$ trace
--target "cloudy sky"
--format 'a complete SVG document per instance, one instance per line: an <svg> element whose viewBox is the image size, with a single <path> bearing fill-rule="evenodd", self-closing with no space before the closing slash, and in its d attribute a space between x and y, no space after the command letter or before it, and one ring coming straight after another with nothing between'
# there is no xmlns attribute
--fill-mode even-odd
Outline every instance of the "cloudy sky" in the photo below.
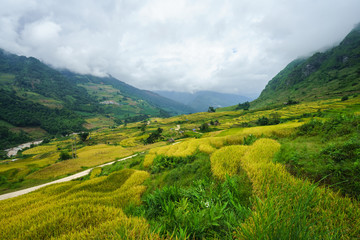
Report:
<svg viewBox="0 0 360 240"><path fill-rule="evenodd" d="M343 39L356 23L360 22L360 0L184 0L4 0L0 0L0 47L13 53L35 57L55 67L66 68L79 73L88 73L100 76L108 74L142 89L186 91L209 90L253 96L259 93L270 79L294 59L334 45Z"/></svg>

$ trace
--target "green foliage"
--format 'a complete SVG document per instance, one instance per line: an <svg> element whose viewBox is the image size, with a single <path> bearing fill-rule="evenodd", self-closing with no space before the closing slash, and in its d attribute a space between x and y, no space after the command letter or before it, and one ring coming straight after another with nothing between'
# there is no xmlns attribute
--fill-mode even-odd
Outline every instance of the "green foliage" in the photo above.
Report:
<svg viewBox="0 0 360 240"><path fill-rule="evenodd" d="M211 113L216 111L214 107L210 106L208 109L208 112Z"/></svg>
<svg viewBox="0 0 360 240"><path fill-rule="evenodd" d="M268 118L264 116L263 116L259 118L258 118L256 122L256 124L262 126L269 125L270 122Z"/></svg>
<svg viewBox="0 0 360 240"><path fill-rule="evenodd" d="M143 122L140 127L141 132L144 133L145 133L146 127L147 127L147 123L145 122Z"/></svg>
<svg viewBox="0 0 360 240"><path fill-rule="evenodd" d="M255 135L251 134L249 135L244 137L243 140L244 140L243 143L245 145L252 145L257 139L257 137Z"/></svg>
<svg viewBox="0 0 360 240"><path fill-rule="evenodd" d="M320 135L325 138L342 136L350 133L357 129L360 124L360 116L339 114L339 115L335 116L324 122L319 120L313 119L309 122L304 124L298 128L298 135Z"/></svg>
<svg viewBox="0 0 360 240"><path fill-rule="evenodd" d="M171 169L179 166L180 165L184 165L193 161L194 161L195 157L195 156L180 157L172 156L157 155L154 160L151 168L151 172L154 173L158 173L168 169Z"/></svg>
<svg viewBox="0 0 360 240"><path fill-rule="evenodd" d="M249 110L250 106L250 103L247 101L243 103L239 103L236 108L236 110L241 110L241 109L245 110Z"/></svg>
<svg viewBox="0 0 360 240"><path fill-rule="evenodd" d="M347 96L343 96L341 99L341 101L345 101L349 99L349 97Z"/></svg>
<svg viewBox="0 0 360 240"><path fill-rule="evenodd" d="M211 130L208 123L203 123L200 127L200 131L205 133L206 132L210 132Z"/></svg>
<svg viewBox="0 0 360 240"><path fill-rule="evenodd" d="M80 138L81 141L84 142L85 142L88 136L89 136L89 132L82 132L78 134Z"/></svg>
<svg viewBox="0 0 360 240"><path fill-rule="evenodd" d="M158 231L165 236L172 233L178 234L186 231L186 235L194 237L195 239L212 238L231 238L233 231L246 219L250 212L250 204L248 199L251 193L247 189L243 191L245 186L241 183L239 178L233 178L227 177L224 183L218 183L208 179L204 179L196 181L188 188L184 188L173 186L165 187L145 196L143 200L144 203L138 213L142 214L154 225L155 231Z"/></svg>
<svg viewBox="0 0 360 240"><path fill-rule="evenodd" d="M72 158L72 156L68 153L70 152L65 151L61 151L59 155L59 161L67 160Z"/></svg>
<svg viewBox="0 0 360 240"><path fill-rule="evenodd" d="M359 91L359 80L360 73L358 70L360 67L360 32L357 28L351 31L339 45L322 53L316 53L312 56L308 58L297 59L290 63L270 81L262 92L258 99L251 103L253 107L263 107L271 105L281 105L284 103L293 103L288 101L290 98L294 101L309 101L320 98L324 99L337 97L341 97L345 94L351 94Z"/></svg>
<svg viewBox="0 0 360 240"><path fill-rule="evenodd" d="M89 75L82 75L76 74L69 72L63 72L68 78L75 82L85 84L89 82L97 84L107 85L111 87L120 91L122 96L123 96L123 100L128 101L129 99L136 100L140 99L145 101L148 109L141 109L142 115L151 113L151 115L166 117L170 115L187 114L192 112L193 110L189 107L174 101L170 100L152 92L147 91L138 89L119 80L110 76L111 77L97 77ZM134 111L133 113L138 111Z"/></svg>
<svg viewBox="0 0 360 240"><path fill-rule="evenodd" d="M357 138L353 138L345 142L336 144L331 144L321 151L321 155L322 154L324 158L328 159L337 163L344 161L356 162L358 159L360 163L360 140Z"/></svg>
<svg viewBox="0 0 360 240"><path fill-rule="evenodd" d="M12 147L17 145L20 143L22 143L30 141L31 139L28 134L24 133L26 132L21 131L18 133L11 132L9 128L4 126L0 126L0 149L4 149Z"/></svg>
<svg viewBox="0 0 360 240"><path fill-rule="evenodd" d="M360 142L358 132L358 128L360 124L360 117L352 115L337 115L325 121L321 121L314 119L304 124L298 128L297 136L298 140L293 140L282 145L281 149L277 156L276 161L286 163L288 170L297 176L302 177L306 176L316 181L321 181L322 184L326 184L337 190L340 190L342 194L346 194L352 197L358 198L360 193L360 161Z"/></svg>
<svg viewBox="0 0 360 240"><path fill-rule="evenodd" d="M27 101L25 101L15 95L15 93L3 90L0 89L0 113L1 119L6 121L16 126L23 127L41 127L49 133L52 134L62 134L64 135L68 133L83 130L82 124L85 123L83 119L73 112L67 109L50 109L40 104Z"/></svg>
<svg viewBox="0 0 360 240"><path fill-rule="evenodd" d="M185 164L180 164L175 168L170 170L166 175L163 180L164 184L169 186L173 185L178 186L189 186L195 181L199 179L207 178L211 178L211 166L210 162L209 155L200 152L195 155L195 161Z"/></svg>
<svg viewBox="0 0 360 240"><path fill-rule="evenodd" d="M150 144L155 142L161 139L162 139L162 135L161 134L163 131L163 129L159 128L158 129L150 134L149 137L144 140L145 145L146 144Z"/></svg>
<svg viewBox="0 0 360 240"><path fill-rule="evenodd" d="M286 105L294 105L299 103L299 101L294 100L290 98L289 98L287 102L286 101Z"/></svg>
<svg viewBox="0 0 360 240"><path fill-rule="evenodd" d="M324 122L314 119L310 119L312 120L302 125L298 128L298 135L315 135L321 131L324 124L322 123Z"/></svg>

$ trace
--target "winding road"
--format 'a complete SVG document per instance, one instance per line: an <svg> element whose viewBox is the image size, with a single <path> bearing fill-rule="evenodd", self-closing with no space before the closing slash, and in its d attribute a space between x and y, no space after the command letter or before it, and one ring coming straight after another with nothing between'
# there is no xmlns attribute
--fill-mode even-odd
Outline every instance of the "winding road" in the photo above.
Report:
<svg viewBox="0 0 360 240"><path fill-rule="evenodd" d="M36 190L46 186L58 183L66 182L69 181L85 176L91 172L91 170L92 170L97 167L102 167L104 166L113 164L114 162L123 161L134 157L138 155L139 154L136 154L120 159L104 164L91 168L86 170L67 177L56 180L51 182L21 190L5 194L1 195L0 196L0 200L3 200L19 196Z"/></svg>

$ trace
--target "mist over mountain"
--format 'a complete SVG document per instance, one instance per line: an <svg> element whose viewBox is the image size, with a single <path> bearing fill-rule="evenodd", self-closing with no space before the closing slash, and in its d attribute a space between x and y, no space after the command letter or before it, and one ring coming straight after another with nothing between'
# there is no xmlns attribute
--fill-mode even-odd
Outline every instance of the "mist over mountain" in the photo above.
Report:
<svg viewBox="0 0 360 240"><path fill-rule="evenodd" d="M15 55L0 49L0 148L4 148L36 138L42 138L49 135L65 135L72 132L77 132L109 125L117 125L146 119L150 117L167 117L180 114L186 114L194 112L192 108L149 91L136 88L112 77L100 77L79 74L64 70L54 69L35 58Z"/></svg>
<svg viewBox="0 0 360 240"><path fill-rule="evenodd" d="M253 102L251 106L264 106L282 104L290 100L299 101L308 101L338 97L342 97L360 92L360 23L343 39L340 44L323 52L318 52L307 58L296 59L290 63L270 81L262 92L258 99Z"/></svg>

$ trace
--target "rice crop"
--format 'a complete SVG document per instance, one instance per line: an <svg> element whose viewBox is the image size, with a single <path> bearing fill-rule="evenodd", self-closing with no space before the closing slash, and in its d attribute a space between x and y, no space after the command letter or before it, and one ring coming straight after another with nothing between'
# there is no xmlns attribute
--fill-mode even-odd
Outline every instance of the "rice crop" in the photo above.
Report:
<svg viewBox="0 0 360 240"><path fill-rule="evenodd" d="M213 174L213 175L222 180L224 180L226 176L226 175L233 176L239 173L240 169L240 160L241 158L245 153L248 149L248 146L226 146L216 151L212 154L210 159L211 161L211 170Z"/></svg>
<svg viewBox="0 0 360 240"><path fill-rule="evenodd" d="M78 150L78 157L76 158L63 161L53 164L38 171L28 176L27 178L32 179L51 179L55 178L82 170L82 167L91 167L95 166L121 158L130 155L134 152L124 147L118 146L114 146L103 144L97 145L84 147Z"/></svg>
<svg viewBox="0 0 360 240"><path fill-rule="evenodd" d="M349 198L343 197L326 188L321 188L311 182L298 179L289 174L283 165L270 161L279 149L281 145L274 140L268 139L260 139L255 142L245 154L241 160L241 165L247 173L253 184L254 193L257 195L256 203L251 217L243 224L239 227L238 237L241 239L354 239L359 238L360 234L359 222L360 216L359 204Z"/></svg>
<svg viewBox="0 0 360 240"><path fill-rule="evenodd" d="M3 239L47 239L51 238L70 239L82 239L86 238L91 239L103 236L108 239L114 236L127 236L131 239L144 236L151 235L148 225L144 219L133 217L126 217L121 208L129 204L140 205L140 196L145 190L145 186L141 185L149 176L148 172L126 169L107 176L95 178L83 182L79 181L75 181L58 184L41 189L35 192L12 199L6 200L0 202L0 222L1 220L0 231ZM111 226L115 228L108 232L105 229L109 230Z"/></svg>

